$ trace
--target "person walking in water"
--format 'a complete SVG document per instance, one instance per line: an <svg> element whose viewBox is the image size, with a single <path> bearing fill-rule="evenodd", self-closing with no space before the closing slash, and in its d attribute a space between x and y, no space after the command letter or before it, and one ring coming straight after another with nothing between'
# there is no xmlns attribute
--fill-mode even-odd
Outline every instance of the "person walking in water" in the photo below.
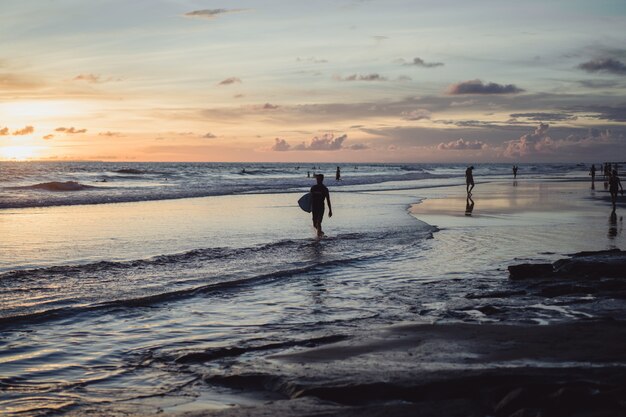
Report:
<svg viewBox="0 0 626 417"><path fill-rule="evenodd" d="M620 180L617 174L617 170L613 170L609 178L609 190L611 197L613 211L617 210L616 209L616 202L617 198L618 188L621 189L621 193L623 196L624 191Z"/></svg>
<svg viewBox="0 0 626 417"><path fill-rule="evenodd" d="M514 165L512 169L513 171L514 179L516 179L517 174L518 170L518 166L516 165Z"/></svg>
<svg viewBox="0 0 626 417"><path fill-rule="evenodd" d="M332 217L332 207L328 188L323 184L324 176L323 174L316 175L317 184L311 187L310 191L311 193L311 204L313 225L317 232L318 239L324 236L322 229L322 224L325 208L325 200L327 200L329 209L328 218Z"/></svg>
<svg viewBox="0 0 626 417"><path fill-rule="evenodd" d="M470 197L471 196L471 192L474 187L473 170L474 168L475 167L471 166L466 169L465 175L466 179L466 187L467 193Z"/></svg>
<svg viewBox="0 0 626 417"><path fill-rule="evenodd" d="M336 181L339 181L341 178L340 168L341 167L337 166L336 171Z"/></svg>

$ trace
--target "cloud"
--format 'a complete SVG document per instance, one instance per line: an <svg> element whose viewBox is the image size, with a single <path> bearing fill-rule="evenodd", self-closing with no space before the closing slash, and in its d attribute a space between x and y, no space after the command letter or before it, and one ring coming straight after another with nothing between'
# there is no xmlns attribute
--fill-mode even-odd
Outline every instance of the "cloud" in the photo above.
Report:
<svg viewBox="0 0 626 417"><path fill-rule="evenodd" d="M320 137L314 137L311 141L309 145L303 143L295 147L296 149L303 150L328 151L333 151L342 149L343 142L347 139L347 135L345 134L335 138L333 134L329 133L324 135Z"/></svg>
<svg viewBox="0 0 626 417"><path fill-rule="evenodd" d="M587 117L604 120L608 120L616 122L626 122L626 103L614 106L601 106L597 105L579 106L575 106L567 109L571 111L593 113L585 115Z"/></svg>
<svg viewBox="0 0 626 417"><path fill-rule="evenodd" d="M535 113L516 113L510 114L510 117L515 118L524 118L535 121L556 121L577 120L578 117L571 114L562 113L533 112Z"/></svg>
<svg viewBox="0 0 626 417"><path fill-rule="evenodd" d="M100 76L98 75L93 74L89 73L90 74L80 74L72 79L75 81L85 81L89 83L99 83L100 81Z"/></svg>
<svg viewBox="0 0 626 417"><path fill-rule="evenodd" d="M380 75L376 73L370 73L372 74L361 75L357 74L353 74L345 77L337 76L333 77L337 81L387 81L387 78Z"/></svg>
<svg viewBox="0 0 626 417"><path fill-rule="evenodd" d="M349 146L348 148L352 150L364 150L369 149L369 146L365 144L361 143L357 143Z"/></svg>
<svg viewBox="0 0 626 417"><path fill-rule="evenodd" d="M202 136L202 138L209 139L217 138L217 136L210 132L206 133L206 134Z"/></svg>
<svg viewBox="0 0 626 417"><path fill-rule="evenodd" d="M5 136L9 135L9 128L7 127L3 127L5 128L0 129L0 136Z"/></svg>
<svg viewBox="0 0 626 417"><path fill-rule="evenodd" d="M626 150L626 144L623 133L616 133L609 129L602 129L592 128L583 133L578 130L560 139L554 139L547 135L549 125L541 124L534 132L524 135L517 140L509 141L503 155L514 158L531 158L536 160L546 156L555 155L562 159L574 159L579 160L593 154L607 160L617 154L623 154Z"/></svg>
<svg viewBox="0 0 626 417"><path fill-rule="evenodd" d="M120 78L116 78L112 77L102 78L100 75L91 73L86 73L88 74L80 74L73 78L73 81L83 81L89 83L102 83L116 81L122 81L122 79Z"/></svg>
<svg viewBox="0 0 626 417"><path fill-rule="evenodd" d="M242 12L250 10L248 9L204 9L202 10L197 10L185 13L184 15L185 17L194 18L209 19L213 19L220 15L225 14Z"/></svg>
<svg viewBox="0 0 626 417"><path fill-rule="evenodd" d="M274 105L270 103L265 103L262 107L263 110L274 110L279 108L279 106L278 105Z"/></svg>
<svg viewBox="0 0 626 417"><path fill-rule="evenodd" d="M503 85L491 82L487 84L485 84L479 79L466 81L451 85L447 90L448 94L454 95L471 94L482 94L486 95L491 94L516 94L525 91L512 84Z"/></svg>
<svg viewBox="0 0 626 417"><path fill-rule="evenodd" d="M540 123L533 133L529 133L522 136L517 140L509 141L503 155L511 158L522 157L541 153L552 152L554 149L554 143L547 133L550 124Z"/></svg>
<svg viewBox="0 0 626 417"><path fill-rule="evenodd" d="M107 132L102 132L98 133L98 136L114 137L118 137L123 135L119 132L105 131Z"/></svg>
<svg viewBox="0 0 626 417"><path fill-rule="evenodd" d="M619 75L626 75L626 64L618 60L611 58L604 58L600 59L597 59L585 62L578 65L578 68L590 73L602 72Z"/></svg>
<svg viewBox="0 0 626 417"><path fill-rule="evenodd" d="M234 98L242 98L245 96L242 94L237 94L232 97Z"/></svg>
<svg viewBox="0 0 626 417"><path fill-rule="evenodd" d="M218 85L229 85L242 82L241 79L240 79L236 77L230 77L226 79L225 79L218 83Z"/></svg>
<svg viewBox="0 0 626 417"><path fill-rule="evenodd" d="M292 150L303 151L335 151L343 149L343 144L347 137L346 133L336 138L331 132L320 137L316 137L312 138L309 144L303 142L294 146L290 145L285 139L275 138L275 142L271 149L275 151L288 151ZM365 149L362 145L356 144L348 149L360 150Z"/></svg>
<svg viewBox="0 0 626 417"><path fill-rule="evenodd" d="M278 138L275 138L275 143L271 148L271 150L276 151L289 151L291 148L291 146L286 140Z"/></svg>
<svg viewBox="0 0 626 417"><path fill-rule="evenodd" d="M425 109L416 109L418 110L406 111L402 112L402 118L406 120L416 121L419 120L429 119L432 117L431 112Z"/></svg>
<svg viewBox="0 0 626 417"><path fill-rule="evenodd" d="M380 42L381 41L383 41L389 39L389 37L381 35L376 35L371 37L373 38L373 39Z"/></svg>
<svg viewBox="0 0 626 417"><path fill-rule="evenodd" d="M59 132L63 132L67 134L77 134L86 133L87 131L87 129L76 129L73 127L65 128L67 127L60 127L55 129L55 131Z"/></svg>
<svg viewBox="0 0 626 417"><path fill-rule="evenodd" d="M34 132L34 127L32 126L27 126L22 129L19 129L13 132L14 137L15 136L26 135L30 134Z"/></svg>
<svg viewBox="0 0 626 417"><path fill-rule="evenodd" d="M479 150L487 147L487 145L483 142L478 140L472 141L466 141L461 138L456 141L452 141L447 143L441 143L436 147L440 150Z"/></svg>
<svg viewBox="0 0 626 417"><path fill-rule="evenodd" d="M428 63L426 62L422 59L418 57L415 57L412 62L403 64L409 66L416 66L426 68L433 68L437 67L445 65L443 64L445 63L438 62L434 62Z"/></svg>
<svg viewBox="0 0 626 417"><path fill-rule="evenodd" d="M44 136L43 137L44 140L49 140L55 137L54 136L53 134L49 134Z"/></svg>

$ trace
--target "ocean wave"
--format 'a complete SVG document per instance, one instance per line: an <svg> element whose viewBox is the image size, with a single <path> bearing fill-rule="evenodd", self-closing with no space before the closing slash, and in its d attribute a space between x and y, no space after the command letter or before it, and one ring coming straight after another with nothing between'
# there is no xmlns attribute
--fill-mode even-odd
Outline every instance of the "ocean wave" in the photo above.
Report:
<svg viewBox="0 0 626 417"><path fill-rule="evenodd" d="M37 190L42 190L54 192L62 192L81 191L91 189L97 189L98 187L86 185L74 181L58 182L54 181L54 182L39 183L34 185L18 187L9 187L9 189L15 189L26 190L30 189Z"/></svg>
<svg viewBox="0 0 626 417"><path fill-rule="evenodd" d="M54 307L30 313L20 314L11 314L0 317L0 328L13 327L25 323L32 324L67 318L82 313L97 310L103 310L119 308L125 308L146 307L170 301L175 301L206 294L234 290L262 282L271 282L281 279L303 274L315 272L325 268L353 264L371 257L368 256L357 257L313 263L304 266L278 270L263 274L255 275L248 277L223 281L171 291L130 298L123 298L84 305L73 305L61 307Z"/></svg>
<svg viewBox="0 0 626 417"><path fill-rule="evenodd" d="M125 169L120 169L112 171L114 172L122 174L130 174L139 175L147 173L145 172L147 171L131 168L123 168Z"/></svg>

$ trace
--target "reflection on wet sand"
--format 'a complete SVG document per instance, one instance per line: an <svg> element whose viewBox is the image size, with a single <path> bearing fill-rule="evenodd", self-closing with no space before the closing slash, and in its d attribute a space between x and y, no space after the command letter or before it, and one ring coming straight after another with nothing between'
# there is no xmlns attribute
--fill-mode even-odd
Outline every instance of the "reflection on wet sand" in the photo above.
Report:
<svg viewBox="0 0 626 417"><path fill-rule="evenodd" d="M474 202L472 198L468 195L466 201L465 215L467 216L471 216L474 208L475 203Z"/></svg>
<svg viewBox="0 0 626 417"><path fill-rule="evenodd" d="M610 240L614 239L620 235L622 230L622 219L621 215L618 222L616 211L612 211L609 218L609 227L607 235Z"/></svg>

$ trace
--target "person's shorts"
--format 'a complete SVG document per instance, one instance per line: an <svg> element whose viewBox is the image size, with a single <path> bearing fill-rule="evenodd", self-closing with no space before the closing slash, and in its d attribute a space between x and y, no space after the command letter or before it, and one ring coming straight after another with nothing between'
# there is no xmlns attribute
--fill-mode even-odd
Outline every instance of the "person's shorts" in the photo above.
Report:
<svg viewBox="0 0 626 417"><path fill-rule="evenodd" d="M322 221L324 214L324 209L320 210L316 210L312 211L312 218L314 223L318 223Z"/></svg>

